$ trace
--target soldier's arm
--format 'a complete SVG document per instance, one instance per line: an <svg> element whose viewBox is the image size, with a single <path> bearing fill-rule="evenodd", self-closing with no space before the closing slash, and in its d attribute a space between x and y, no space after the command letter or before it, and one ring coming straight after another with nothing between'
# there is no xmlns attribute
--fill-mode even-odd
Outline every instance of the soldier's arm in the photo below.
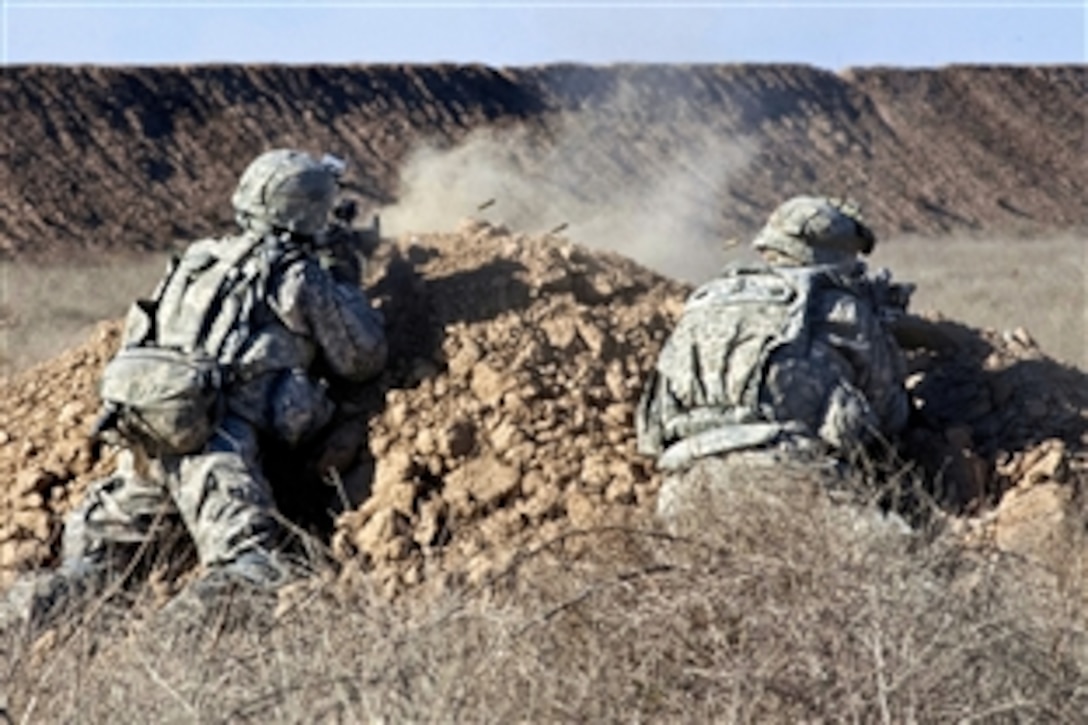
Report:
<svg viewBox="0 0 1088 725"><path fill-rule="evenodd" d="M893 330L873 319L868 334L872 341L870 354L866 356L867 370L865 392L879 418L881 432L886 435L898 434L906 424L909 411L909 400L904 385L906 377L906 362L899 342Z"/></svg>
<svg viewBox="0 0 1088 725"><path fill-rule="evenodd" d="M640 454L648 456L659 456L664 449L664 432L661 419L660 402L661 388L663 382L656 370L652 370L648 378L645 382L635 415L637 448Z"/></svg>
<svg viewBox="0 0 1088 725"><path fill-rule="evenodd" d="M363 290L356 285L336 283L330 273L308 258L293 265L285 271L276 296L277 312L292 331L314 341L328 369L335 375L346 380L362 381L376 376L385 365L388 353L383 318L370 304Z"/></svg>
<svg viewBox="0 0 1088 725"><path fill-rule="evenodd" d="M898 432L905 423L908 411L908 400L903 385L906 374L906 364L899 346L889 331L878 310L864 298L840 292L826 295L822 301L823 321L818 327L817 337L826 343L837 359L844 360L850 372L841 376L859 392L871 410L878 430L886 435Z"/></svg>
<svg viewBox="0 0 1088 725"><path fill-rule="evenodd" d="M361 285L363 281L364 271L363 262L348 239L342 236L338 236L333 238L325 245L316 250L315 255L320 266L327 271L338 284Z"/></svg>
<svg viewBox="0 0 1088 725"><path fill-rule="evenodd" d="M946 352L953 351L959 347L959 343L948 327L937 321L927 319L912 313L907 313L900 316L888 326L899 345L905 350L927 349L937 352Z"/></svg>

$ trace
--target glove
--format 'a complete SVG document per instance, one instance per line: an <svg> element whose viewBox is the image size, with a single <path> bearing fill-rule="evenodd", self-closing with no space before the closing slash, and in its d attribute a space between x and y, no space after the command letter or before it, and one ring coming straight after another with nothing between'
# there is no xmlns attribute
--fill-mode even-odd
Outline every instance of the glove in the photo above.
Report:
<svg viewBox="0 0 1088 725"><path fill-rule="evenodd" d="M337 283L357 286L361 284L364 272L363 262L355 252L347 240L335 239L317 250L317 256L320 266L327 271Z"/></svg>

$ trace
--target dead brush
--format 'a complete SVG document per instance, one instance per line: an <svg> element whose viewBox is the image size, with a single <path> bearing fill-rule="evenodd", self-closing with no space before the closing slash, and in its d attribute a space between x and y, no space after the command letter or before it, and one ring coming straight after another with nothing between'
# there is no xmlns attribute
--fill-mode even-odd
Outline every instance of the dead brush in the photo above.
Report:
<svg viewBox="0 0 1088 725"><path fill-rule="evenodd" d="M1072 722L1088 709L1088 632L1070 614L1077 609L1044 571L993 552L969 551L936 530L925 536L881 524L879 514L853 504L818 505L798 480L784 485L735 485L726 506L703 506L691 531L676 535L651 526L572 530L515 557L509 567L481 585L385 601L366 577L344 590L330 577L274 620L261 619L227 630L169 629L146 604L129 611L123 627L106 627L102 617L85 620L66 645L17 643L0 680L11 719L111 721L123 713L154 721L448 721L665 720L741 722L837 720L868 722Z"/></svg>

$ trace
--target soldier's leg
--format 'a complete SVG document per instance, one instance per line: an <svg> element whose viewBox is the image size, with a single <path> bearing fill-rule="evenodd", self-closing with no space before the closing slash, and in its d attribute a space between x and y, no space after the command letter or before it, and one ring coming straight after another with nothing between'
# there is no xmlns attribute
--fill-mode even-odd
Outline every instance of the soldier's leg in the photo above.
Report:
<svg viewBox="0 0 1088 725"><path fill-rule="evenodd" d="M228 416L201 453L166 461L170 490L182 518L195 542L200 560L208 571L229 568L260 585L276 585L283 574L273 553L279 531L274 498L260 467L257 433L249 423L235 416Z"/></svg>
<svg viewBox="0 0 1088 725"><path fill-rule="evenodd" d="M305 490L293 492L295 499L305 494L314 498L308 507L299 508L308 515L308 520L315 523L324 522L331 531L334 515L359 505L369 494L373 465L368 446L369 419L366 413L351 414L339 412L321 434L304 452L305 477L314 483ZM369 466L370 475L358 475Z"/></svg>
<svg viewBox="0 0 1088 725"><path fill-rule="evenodd" d="M66 517L62 542L61 563L55 570L29 573L14 583L0 607L0 620L29 622L35 626L45 626L70 607L98 592L127 573L133 556L159 537L164 529L177 523L176 511L154 462L145 467L136 465L136 458L127 450L119 455L118 467L113 474L92 484L80 504Z"/></svg>
<svg viewBox="0 0 1088 725"><path fill-rule="evenodd" d="M369 421L372 415L384 407L384 397L376 386L369 384L343 383L333 387L330 397L336 404L334 416L309 447L307 454L307 465L315 476L320 478L328 495L323 503L326 511L339 512L357 506L369 495L374 461L369 450Z"/></svg>
<svg viewBox="0 0 1088 725"><path fill-rule="evenodd" d="M118 467L114 474L91 485L79 506L66 517L62 543L62 566L73 566L80 562L92 562L110 566L126 564L132 554L159 538L166 529L177 524L178 514L165 483L165 472L158 461L138 461L137 457L127 450L119 454Z"/></svg>
<svg viewBox="0 0 1088 725"><path fill-rule="evenodd" d="M331 421L316 434L294 447L288 447L270 440L261 455L263 469L270 480L280 511L291 520L305 529L324 536L331 532L335 515L356 506L369 495L371 475L366 475L367 465L372 472L373 462L368 449L369 412L338 409Z"/></svg>
<svg viewBox="0 0 1088 725"><path fill-rule="evenodd" d="M845 537L856 537L873 531L899 538L910 529L898 516L883 512L871 502L849 494L844 477L850 475L829 458L803 455L795 459L778 451L737 451L696 460L689 468L666 475L658 495L656 513L658 520L674 535L698 535L721 527L759 532L761 520L771 522L780 532L794 526L797 532L830 531Z"/></svg>
<svg viewBox="0 0 1088 725"><path fill-rule="evenodd" d="M804 484L809 471L781 459L769 450L738 451L696 459L685 469L668 473L663 480L656 502L656 517L673 534L691 534L721 521L741 503L747 505L754 501L771 502L800 488L812 488Z"/></svg>
<svg viewBox="0 0 1088 725"><path fill-rule="evenodd" d="M667 472L663 480L656 499L656 517L672 534L680 534L695 530L704 522L696 520L702 518L702 514L710 509L715 489L727 485L729 478L729 467L723 457L698 458L683 470Z"/></svg>

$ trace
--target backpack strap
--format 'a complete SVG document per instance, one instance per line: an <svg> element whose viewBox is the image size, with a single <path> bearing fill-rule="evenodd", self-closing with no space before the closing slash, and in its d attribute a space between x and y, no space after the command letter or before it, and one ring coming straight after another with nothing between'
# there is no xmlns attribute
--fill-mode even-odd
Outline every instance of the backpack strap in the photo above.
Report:
<svg viewBox="0 0 1088 725"><path fill-rule="evenodd" d="M284 237L266 236L231 268L238 271L218 302L218 309L208 309L209 331L200 342L204 349L226 365L235 362L250 341L254 331L267 321L275 317L267 302L270 291L284 268L305 255L305 250L295 243L288 243ZM244 286L243 294L230 294L240 286ZM234 305L233 309L224 311L224 303Z"/></svg>
<svg viewBox="0 0 1088 725"><path fill-rule="evenodd" d="M146 306L148 310L154 309L154 334L145 336L145 345L171 348L188 353L198 353L215 359L226 365L231 364L248 341L276 270L291 254L293 247L276 237L270 235L225 242L199 243L190 248L160 286L156 296Z"/></svg>
<svg viewBox="0 0 1088 725"><path fill-rule="evenodd" d="M246 266L267 240L263 237L256 237L250 244L244 245L230 254L219 257L216 265L225 268L213 297L203 311L199 327L191 344L194 350L202 350L213 357L222 360L231 337L230 332L240 323L247 327L254 303L254 298L260 295L264 290L247 290L242 299L231 294L240 286L253 281L253 271L247 271ZM215 331L217 339L212 341L213 326L222 320L227 303L236 307L232 310L227 310L233 318L224 330L222 323ZM261 264L256 271L255 280L259 283L269 276L262 271L265 265Z"/></svg>
<svg viewBox="0 0 1088 725"><path fill-rule="evenodd" d="M788 307L783 323L776 336L763 345L739 396L739 401L744 408L754 411L759 409L761 391L770 358L775 352L787 346L793 348L797 355L806 357L811 346L812 334L812 308L821 276L802 269L768 267L766 271L785 281L792 290L792 295L783 301Z"/></svg>

